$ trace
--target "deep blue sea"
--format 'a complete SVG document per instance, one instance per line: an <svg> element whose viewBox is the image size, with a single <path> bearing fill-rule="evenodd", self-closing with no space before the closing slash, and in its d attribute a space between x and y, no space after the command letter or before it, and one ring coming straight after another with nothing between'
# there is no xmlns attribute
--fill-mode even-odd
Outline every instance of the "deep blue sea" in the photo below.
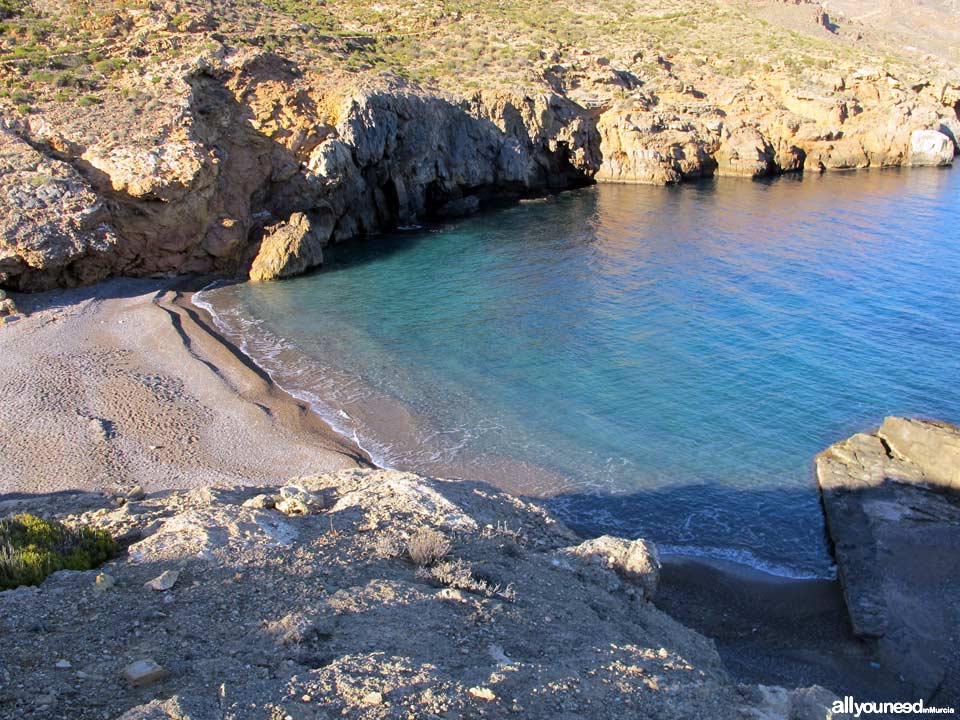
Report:
<svg viewBox="0 0 960 720"><path fill-rule="evenodd" d="M598 186L488 212L463 221L331 247L321 272L275 284L233 284L204 293L225 330L286 388L311 400L336 427L353 436L383 465L451 477L477 479L548 500L571 524L583 530L652 538L666 550L737 560L792 576L827 576L832 570L812 466L814 454L853 433L877 427L887 413L960 419L960 170L914 169L781 178L760 182L725 178L674 187Z"/></svg>

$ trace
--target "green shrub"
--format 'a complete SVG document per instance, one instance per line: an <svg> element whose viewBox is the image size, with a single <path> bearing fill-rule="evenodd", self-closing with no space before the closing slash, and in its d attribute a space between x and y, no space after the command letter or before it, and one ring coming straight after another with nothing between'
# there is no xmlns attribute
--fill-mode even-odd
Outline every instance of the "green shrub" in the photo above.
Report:
<svg viewBox="0 0 960 720"><path fill-rule="evenodd" d="M99 565L114 555L119 547L109 534L103 531L85 527L71 528L55 521L44 520L28 514L20 514L0 521L0 590L11 589L23 585L37 585L49 574L61 570L89 570Z"/></svg>
<svg viewBox="0 0 960 720"><path fill-rule="evenodd" d="M90 107L96 105L102 104L103 100L95 95L85 95L80 97L77 103L80 107Z"/></svg>

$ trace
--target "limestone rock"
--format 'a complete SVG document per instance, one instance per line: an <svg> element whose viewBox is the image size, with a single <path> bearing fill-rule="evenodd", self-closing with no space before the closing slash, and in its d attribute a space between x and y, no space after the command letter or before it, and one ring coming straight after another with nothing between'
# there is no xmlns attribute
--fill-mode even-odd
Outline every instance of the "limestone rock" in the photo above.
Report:
<svg viewBox="0 0 960 720"><path fill-rule="evenodd" d="M915 130L910 137L909 161L911 165L926 165L939 166L952 164L955 150L954 142L945 134L934 130Z"/></svg>
<svg viewBox="0 0 960 720"><path fill-rule="evenodd" d="M889 417L877 433L861 433L831 447L816 458L816 470L827 527L833 545L838 573L853 630L859 636L876 639L882 664L895 668L924 697L943 684L947 668L960 667L960 655L942 628L960 626L960 610L952 599L960 590L960 569L955 560L960 550L960 504L955 483L960 474L960 430L947 424ZM956 686L959 678L953 677L946 684Z"/></svg>
<svg viewBox="0 0 960 720"><path fill-rule="evenodd" d="M0 297L0 317L5 317L17 315L18 311L15 304L12 299L3 294L3 297Z"/></svg>
<svg viewBox="0 0 960 720"><path fill-rule="evenodd" d="M654 544L643 539L631 540L604 535L584 542L577 546L566 549L569 554L598 563L614 571L624 580L642 587L645 600L652 600L658 587L661 566L658 552Z"/></svg>
<svg viewBox="0 0 960 720"><path fill-rule="evenodd" d="M267 228L258 253L252 264L249 275L251 281L258 282L277 279L303 273L307 270L323 263L322 248L328 241L333 228L333 218L329 213L322 215L320 219L310 219L305 213L298 212L291 215L288 221Z"/></svg>
<svg viewBox="0 0 960 720"><path fill-rule="evenodd" d="M280 499L275 500L274 507L279 511L287 515L308 515L326 510L330 503L324 494L311 492L299 485L289 485L280 489Z"/></svg>
<svg viewBox="0 0 960 720"><path fill-rule="evenodd" d="M156 683L166 677L169 673L163 667L151 659L142 659L129 664L123 669L123 674L128 683L133 687L142 687Z"/></svg>
<svg viewBox="0 0 960 720"><path fill-rule="evenodd" d="M145 583L145 586L157 591L166 591L172 589L179 578L179 571L164 571L161 575Z"/></svg>
<svg viewBox="0 0 960 720"><path fill-rule="evenodd" d="M960 492L960 429L948 424L887 416L877 434L887 445L895 457L905 462L914 464L922 473L924 481Z"/></svg>

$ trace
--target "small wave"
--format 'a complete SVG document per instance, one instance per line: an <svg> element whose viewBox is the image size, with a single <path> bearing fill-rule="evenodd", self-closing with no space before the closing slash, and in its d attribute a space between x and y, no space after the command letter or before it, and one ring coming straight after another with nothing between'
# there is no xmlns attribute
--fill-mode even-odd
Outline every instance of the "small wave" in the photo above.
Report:
<svg viewBox="0 0 960 720"><path fill-rule="evenodd" d="M784 578L800 580L829 580L836 579L836 568L834 564L827 573L818 573L772 562L761 558L748 550L735 548L700 547L685 545L664 545L656 544L661 556L673 556L725 561L760 571L766 574Z"/></svg>
<svg viewBox="0 0 960 720"><path fill-rule="evenodd" d="M338 418L354 420L343 408L334 408L311 392L284 384L278 379L276 370L263 359L274 360L280 351L289 347L262 327L262 323L248 318L237 316L238 322L246 323L250 329L255 328L270 338L261 343L257 343L259 352L252 352L244 333L236 331L224 318L224 313L218 312L206 297L206 293L222 286L223 281L217 280L204 287L193 295L192 303L207 312L220 332L234 341L245 356L268 375L273 383L292 396L304 402L338 434L350 440L368 456L373 464L380 468L391 469L389 457L390 452L389 448L377 448L375 443L363 440L355 424L349 429L338 422Z"/></svg>

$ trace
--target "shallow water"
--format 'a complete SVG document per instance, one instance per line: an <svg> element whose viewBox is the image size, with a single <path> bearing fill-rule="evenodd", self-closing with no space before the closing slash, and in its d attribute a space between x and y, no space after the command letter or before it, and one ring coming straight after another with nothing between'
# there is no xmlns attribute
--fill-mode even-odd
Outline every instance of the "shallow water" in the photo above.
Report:
<svg viewBox="0 0 960 720"><path fill-rule="evenodd" d="M793 576L827 576L831 567L812 468L813 455L833 442L879 424L885 414L925 415L960 422L960 171L919 169L863 172L755 182L724 179L674 187L598 186L493 212L431 230L385 236L329 249L323 271L283 283L230 285L204 294L226 329L286 387L315 402L337 427L357 438L381 464L422 472L483 479L525 493L546 496L567 519L584 530L650 537L670 549L734 559Z"/></svg>

